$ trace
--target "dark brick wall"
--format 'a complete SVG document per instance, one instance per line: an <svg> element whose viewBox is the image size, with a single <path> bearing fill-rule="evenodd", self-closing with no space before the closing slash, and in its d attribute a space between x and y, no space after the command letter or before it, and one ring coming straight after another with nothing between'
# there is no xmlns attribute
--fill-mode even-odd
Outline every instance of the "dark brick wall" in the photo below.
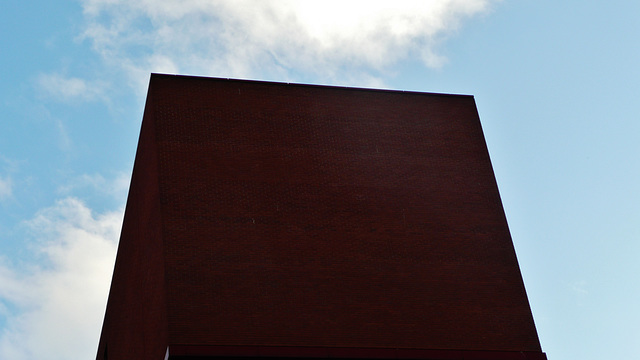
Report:
<svg viewBox="0 0 640 360"><path fill-rule="evenodd" d="M153 112L153 97L149 96L147 102L131 183L107 308L97 356L97 360L110 359L163 359L167 348L168 334L164 273L164 261L159 194L159 178L157 161L158 155Z"/></svg>
<svg viewBox="0 0 640 360"><path fill-rule="evenodd" d="M214 346L305 347L354 349L373 348L490 351L513 354L523 351L542 355L479 120L473 97L158 75L153 74L114 280L103 336L111 343L115 332L131 327L144 333L159 325L161 331L155 335L133 334L134 339L120 340L133 347L140 341L153 346L164 339L169 346ZM162 309L166 292L166 324Z"/></svg>
<svg viewBox="0 0 640 360"><path fill-rule="evenodd" d="M473 98L469 97L160 76L152 80L160 157L160 180L166 255L170 334L173 344L209 344L517 350L539 350L539 345Z"/></svg>
<svg viewBox="0 0 640 360"><path fill-rule="evenodd" d="M265 360L278 359L296 360L309 358L343 360L349 359L408 360L547 360L546 355L539 351L482 351L460 350L417 349L371 348L347 348L287 347L235 346L178 346L170 346L169 353L169 360L246 360L261 359Z"/></svg>

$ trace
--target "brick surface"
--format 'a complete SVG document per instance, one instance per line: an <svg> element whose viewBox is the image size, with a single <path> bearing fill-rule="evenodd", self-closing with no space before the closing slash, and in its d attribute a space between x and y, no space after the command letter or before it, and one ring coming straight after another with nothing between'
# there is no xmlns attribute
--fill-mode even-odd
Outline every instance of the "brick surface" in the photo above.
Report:
<svg viewBox="0 0 640 360"><path fill-rule="evenodd" d="M130 341L143 342L163 355L167 345L299 347L358 349L419 349L542 353L538 340L473 98L462 96L159 75L152 75L114 278L100 346L107 344L111 359L112 334L161 326L162 330L154 335L134 335ZM135 310L147 302L150 308Z"/></svg>

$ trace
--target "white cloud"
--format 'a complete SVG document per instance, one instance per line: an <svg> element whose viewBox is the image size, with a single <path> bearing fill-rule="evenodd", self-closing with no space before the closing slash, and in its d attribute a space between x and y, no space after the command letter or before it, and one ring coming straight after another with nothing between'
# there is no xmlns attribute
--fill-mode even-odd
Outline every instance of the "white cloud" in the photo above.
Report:
<svg viewBox="0 0 640 360"><path fill-rule="evenodd" d="M571 285L571 289L576 293L581 294L587 294L590 292L586 289L588 288L588 284L586 280L582 280L575 282Z"/></svg>
<svg viewBox="0 0 640 360"><path fill-rule="evenodd" d="M186 0L178 2L169 0L83 0L83 6L88 25L82 38L90 40L95 50L114 65L123 67L138 83L146 84L149 72L186 73L228 77L274 77L284 81L294 72L306 72L334 82L340 82L345 75L364 79L379 75L390 65L407 58L420 58L426 66L435 67L441 66L445 60L438 50L439 43L458 28L463 20L487 10L492 0L325 0L321 1L303 0Z"/></svg>
<svg viewBox="0 0 640 360"><path fill-rule="evenodd" d="M129 188L130 180L130 175L123 173L119 173L115 177L107 179L102 174L92 174L94 175L85 174L72 178L66 181L64 186L58 187L57 192L62 195L69 195L78 190L89 189L92 193L104 195L114 199L126 199L127 192Z"/></svg>
<svg viewBox="0 0 640 360"><path fill-rule="evenodd" d="M8 198L12 196L13 192L13 186L11 178L7 177L0 177L0 200L3 200Z"/></svg>
<svg viewBox="0 0 640 360"><path fill-rule="evenodd" d="M6 322L0 334L0 359L70 359L91 358L95 356L115 255L117 240L121 226L122 212L112 212L96 215L77 199L67 198L54 206L39 212L27 225L35 236L34 249L38 252L39 262L30 264L10 264L5 258L0 263L0 313Z"/></svg>
<svg viewBox="0 0 640 360"><path fill-rule="evenodd" d="M56 73L49 74L40 74L37 79L38 88L47 95L59 100L66 101L77 100L90 101L104 98L104 84L96 83L90 83L83 79L74 77L69 77Z"/></svg>

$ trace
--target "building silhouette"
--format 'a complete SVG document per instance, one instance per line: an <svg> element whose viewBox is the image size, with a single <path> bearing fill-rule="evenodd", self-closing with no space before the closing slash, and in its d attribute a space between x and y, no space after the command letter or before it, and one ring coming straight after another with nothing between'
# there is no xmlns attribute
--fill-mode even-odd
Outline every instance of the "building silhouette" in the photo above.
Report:
<svg viewBox="0 0 640 360"><path fill-rule="evenodd" d="M109 298L96 359L238 359L269 358L546 360L539 342L473 98L468 96L304 85L152 74Z"/></svg>

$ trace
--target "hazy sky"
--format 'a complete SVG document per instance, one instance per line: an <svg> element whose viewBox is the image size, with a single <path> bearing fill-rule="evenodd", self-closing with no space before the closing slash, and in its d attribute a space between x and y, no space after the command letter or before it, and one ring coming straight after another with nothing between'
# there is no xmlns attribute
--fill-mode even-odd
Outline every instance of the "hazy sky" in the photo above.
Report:
<svg viewBox="0 0 640 360"><path fill-rule="evenodd" d="M3 0L0 12L0 359L94 359L97 346L150 73L154 72L467 94L475 97L541 342L550 360L640 359L640 319L640 2L627 0L591 1L507 0L325 1L265 0L89 0L31 1Z"/></svg>

